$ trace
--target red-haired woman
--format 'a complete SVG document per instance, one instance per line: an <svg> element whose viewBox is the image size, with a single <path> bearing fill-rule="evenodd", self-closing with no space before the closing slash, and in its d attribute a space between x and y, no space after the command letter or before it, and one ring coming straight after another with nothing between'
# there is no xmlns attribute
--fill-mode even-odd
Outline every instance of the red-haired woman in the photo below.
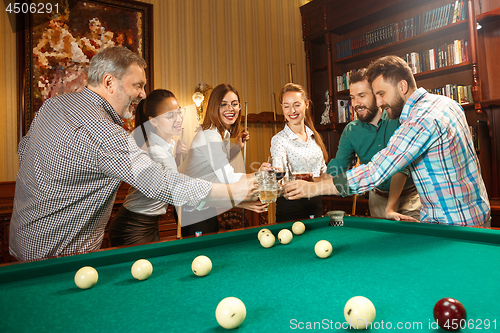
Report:
<svg viewBox="0 0 500 333"><path fill-rule="evenodd" d="M234 169L229 162L243 149L245 142L249 140L249 133L245 131L240 131L241 105L238 92L230 84L220 84L214 88L208 100L206 113L202 125L202 129L193 139L182 172L189 176L199 178L216 183L230 184L239 180L245 173L236 173ZM196 210L184 206L181 217L183 236L193 235L198 231L204 233L217 232L219 228L216 208L212 207L205 210ZM267 204L262 204L258 201L241 203L236 206L259 212L266 210ZM236 137L236 145L231 146L230 139Z"/></svg>

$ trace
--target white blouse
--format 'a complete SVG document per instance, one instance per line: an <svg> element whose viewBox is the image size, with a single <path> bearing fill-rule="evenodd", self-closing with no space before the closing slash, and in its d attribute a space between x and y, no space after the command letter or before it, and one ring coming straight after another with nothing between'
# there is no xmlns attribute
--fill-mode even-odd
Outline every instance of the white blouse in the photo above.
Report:
<svg viewBox="0 0 500 333"><path fill-rule="evenodd" d="M286 156L293 170L311 172L313 173L314 177L318 177L326 172L327 168L322 151L314 139L313 132L309 127L305 126L307 138L306 143L301 139L286 125L285 125L284 129L276 134L271 141L271 146L270 150L271 156Z"/></svg>
<svg viewBox="0 0 500 333"><path fill-rule="evenodd" d="M147 151L152 160L161 164L165 169L177 172L177 166L175 161L174 152L175 143L173 139L168 143L160 137L154 133L148 134L149 148L144 144L142 148L143 150ZM131 187L123 205L126 209L135 213L154 216L165 214L169 203L167 203L146 197L143 193L133 187Z"/></svg>
<svg viewBox="0 0 500 333"><path fill-rule="evenodd" d="M230 164L230 152L231 148L230 137L230 133L226 129L223 139L215 127L210 129L198 132L193 139L186 159L183 163L183 167L181 172L189 176L209 181L215 183L223 183L230 184L238 181L245 173L236 173L234 169Z"/></svg>

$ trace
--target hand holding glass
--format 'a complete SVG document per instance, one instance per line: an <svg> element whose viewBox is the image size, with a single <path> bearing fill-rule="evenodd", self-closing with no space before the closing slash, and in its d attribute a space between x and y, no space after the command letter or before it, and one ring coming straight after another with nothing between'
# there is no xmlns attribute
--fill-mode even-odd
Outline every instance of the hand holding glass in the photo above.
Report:
<svg viewBox="0 0 500 333"><path fill-rule="evenodd" d="M286 168L285 157L280 155L278 156L270 156L268 159L268 163L271 164L272 169L275 171L276 177L277 182L286 176Z"/></svg>
<svg viewBox="0 0 500 333"><path fill-rule="evenodd" d="M307 161L305 158L301 158L301 160L294 165L291 166L292 172L292 180L298 180L313 181L311 174L308 167Z"/></svg>
<svg viewBox="0 0 500 333"><path fill-rule="evenodd" d="M276 180L276 176L275 172L271 170L272 171L259 171L255 172L255 176L259 186L259 198L262 203L271 203L276 201L277 197L278 185Z"/></svg>

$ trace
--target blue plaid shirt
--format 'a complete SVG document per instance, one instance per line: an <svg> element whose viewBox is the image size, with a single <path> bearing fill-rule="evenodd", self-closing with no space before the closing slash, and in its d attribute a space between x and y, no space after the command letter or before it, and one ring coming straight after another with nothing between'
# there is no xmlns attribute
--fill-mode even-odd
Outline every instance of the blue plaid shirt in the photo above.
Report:
<svg viewBox="0 0 500 333"><path fill-rule="evenodd" d="M370 190L408 165L420 196L422 205L421 222L460 225L481 225L490 218L490 206L485 186L481 176L480 167L464 112L460 105L447 97L431 94L420 88L413 93L407 101L400 116L401 126L395 131L386 148L375 155L370 162L346 173L349 192L360 193Z"/></svg>
<svg viewBox="0 0 500 333"><path fill-rule="evenodd" d="M90 251L100 248L105 228L110 216L116 193L122 180L131 185L148 197L178 206L185 205L200 206L212 188L210 183L165 170L161 165L152 161L144 151L137 146L132 136L122 128L123 122L107 101L97 94L86 88L82 92L67 94L47 100L36 114L29 131L19 145L20 168L17 177L13 213L10 226L10 253L22 261Z"/></svg>

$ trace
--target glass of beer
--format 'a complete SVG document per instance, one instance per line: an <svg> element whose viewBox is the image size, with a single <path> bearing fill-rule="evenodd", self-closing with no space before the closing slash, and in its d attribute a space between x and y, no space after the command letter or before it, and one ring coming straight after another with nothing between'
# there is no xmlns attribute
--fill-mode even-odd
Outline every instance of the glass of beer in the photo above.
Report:
<svg viewBox="0 0 500 333"><path fill-rule="evenodd" d="M303 158L299 160L301 161L296 161L296 163L291 166L292 172L292 180L298 180L313 181L311 174L308 167L307 160Z"/></svg>
<svg viewBox="0 0 500 333"><path fill-rule="evenodd" d="M259 198L262 203L270 203L275 202L277 198L278 186L276 178L276 173L272 170L264 170L255 172L255 176L259 186Z"/></svg>
<svg viewBox="0 0 500 333"><path fill-rule="evenodd" d="M313 181L311 174L308 172L293 172L292 175L292 179L294 180L298 180Z"/></svg>

